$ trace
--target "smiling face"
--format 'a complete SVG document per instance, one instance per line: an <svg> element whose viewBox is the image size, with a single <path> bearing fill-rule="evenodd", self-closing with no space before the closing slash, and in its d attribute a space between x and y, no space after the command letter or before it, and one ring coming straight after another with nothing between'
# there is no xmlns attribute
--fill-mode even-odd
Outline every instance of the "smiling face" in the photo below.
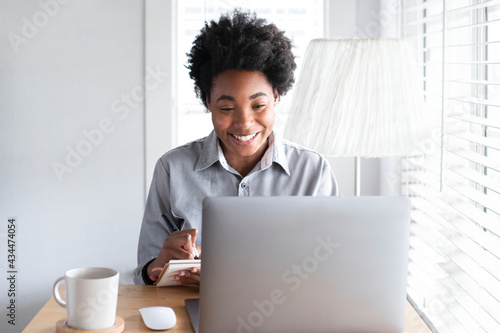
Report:
<svg viewBox="0 0 500 333"><path fill-rule="evenodd" d="M250 172L266 151L268 138L273 129L275 117L275 105L279 94L273 90L272 86L263 73L243 70L228 70L215 77L207 106L211 112L214 129L220 141L225 158L230 165L244 176Z"/></svg>

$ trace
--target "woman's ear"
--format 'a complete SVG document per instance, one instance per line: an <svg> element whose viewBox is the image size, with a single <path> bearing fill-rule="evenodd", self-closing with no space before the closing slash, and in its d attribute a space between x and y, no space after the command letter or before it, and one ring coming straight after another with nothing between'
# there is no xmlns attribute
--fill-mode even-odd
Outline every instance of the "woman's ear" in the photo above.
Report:
<svg viewBox="0 0 500 333"><path fill-rule="evenodd" d="M277 89L274 89L274 106L276 106L276 105L279 100L279 95Z"/></svg>
<svg viewBox="0 0 500 333"><path fill-rule="evenodd" d="M207 111L211 112L210 107L210 100L208 94L205 99L205 106L206 104Z"/></svg>

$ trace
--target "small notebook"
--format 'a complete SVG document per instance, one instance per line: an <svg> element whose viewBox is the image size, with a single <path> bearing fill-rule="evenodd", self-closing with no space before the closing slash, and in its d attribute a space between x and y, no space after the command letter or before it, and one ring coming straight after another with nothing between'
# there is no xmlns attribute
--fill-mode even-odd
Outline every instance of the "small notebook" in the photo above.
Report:
<svg viewBox="0 0 500 333"><path fill-rule="evenodd" d="M177 281L173 278L179 271L184 270L189 270L194 267L200 268L201 264L201 260L197 259L193 259L191 260L170 260L164 267L158 279L154 285L159 287L168 286L173 286L177 285Z"/></svg>

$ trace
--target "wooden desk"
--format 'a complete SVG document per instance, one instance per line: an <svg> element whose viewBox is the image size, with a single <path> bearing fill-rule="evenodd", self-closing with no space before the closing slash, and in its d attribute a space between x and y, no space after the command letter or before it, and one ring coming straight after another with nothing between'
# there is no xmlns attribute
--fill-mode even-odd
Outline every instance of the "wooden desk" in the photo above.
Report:
<svg viewBox="0 0 500 333"><path fill-rule="evenodd" d="M120 285L118 303L117 314L125 320L125 332L145 332L149 333L153 332L146 327L143 322L138 309L143 307L156 306L165 306L172 307L177 316L177 323L175 327L167 332L193 332L184 304L185 298L195 298L199 297L199 291L198 287L171 287L159 288L150 286ZM66 317L66 311L56 303L52 296L29 324L23 332L48 333L54 333L56 322ZM405 329L405 333L429 333L431 332L409 303L407 303Z"/></svg>

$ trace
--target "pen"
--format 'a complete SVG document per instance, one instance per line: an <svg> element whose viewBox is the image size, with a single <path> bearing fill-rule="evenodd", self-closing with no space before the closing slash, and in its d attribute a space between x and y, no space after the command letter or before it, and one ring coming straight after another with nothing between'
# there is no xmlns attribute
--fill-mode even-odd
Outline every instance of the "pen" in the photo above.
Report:
<svg viewBox="0 0 500 333"><path fill-rule="evenodd" d="M163 213L162 216L165 221L170 227L173 231L179 231L179 229L175 223L168 217L169 216Z"/></svg>
<svg viewBox="0 0 500 333"><path fill-rule="evenodd" d="M180 231L180 230L177 226L169 217L169 216L164 213L163 212L162 216L165 221L175 233L175 231ZM199 253L195 246L194 260L195 259L199 259Z"/></svg>

